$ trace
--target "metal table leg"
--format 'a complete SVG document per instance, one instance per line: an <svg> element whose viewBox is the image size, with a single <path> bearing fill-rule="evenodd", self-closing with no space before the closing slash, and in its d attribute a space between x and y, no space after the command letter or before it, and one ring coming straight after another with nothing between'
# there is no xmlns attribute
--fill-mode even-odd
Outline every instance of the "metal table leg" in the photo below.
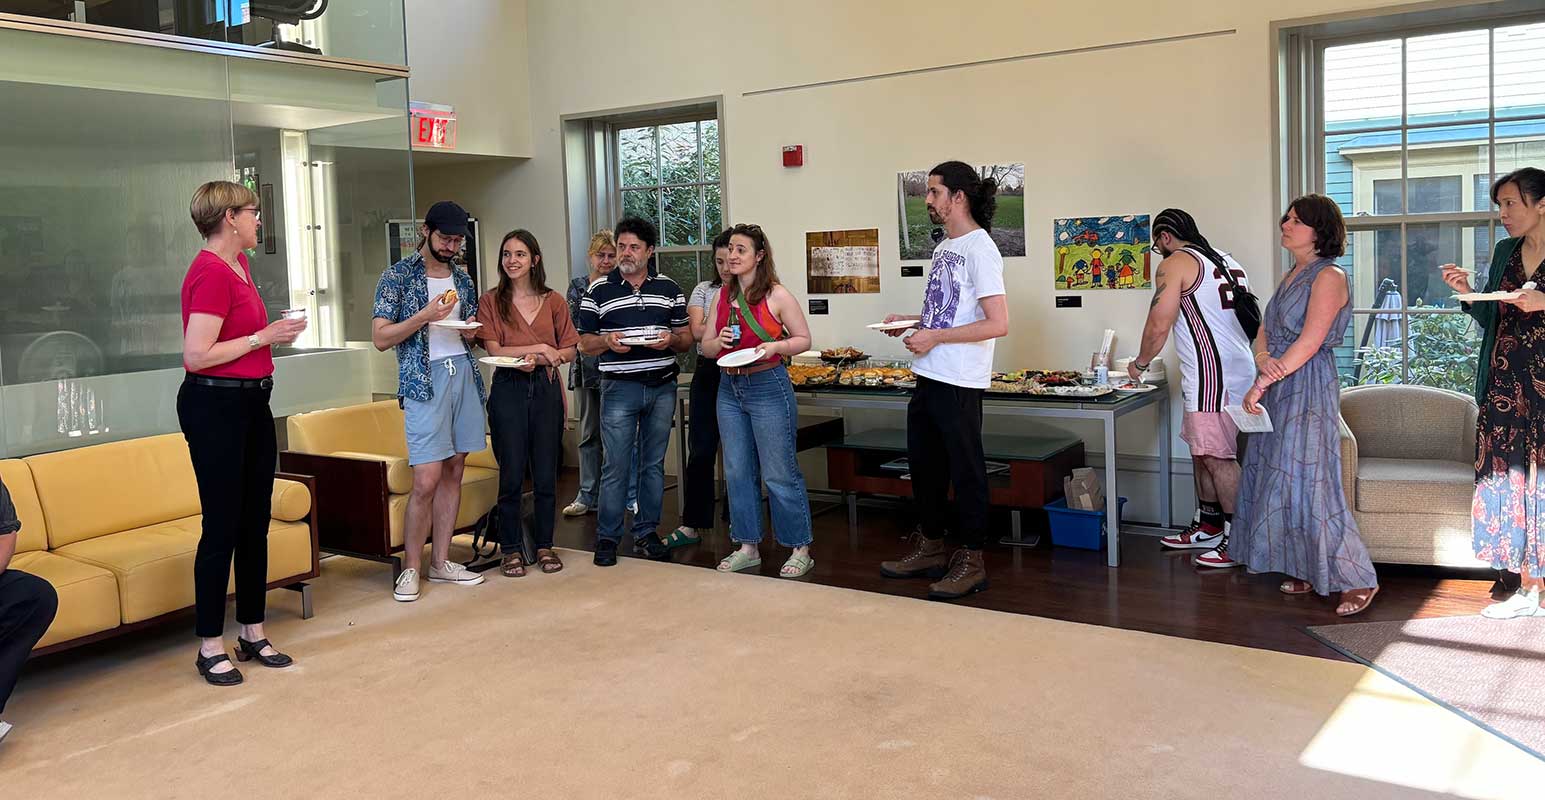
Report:
<svg viewBox="0 0 1545 800"><path fill-rule="evenodd" d="M1159 433L1159 460L1160 494L1159 503L1161 526L1166 528L1173 527L1172 510L1172 423L1170 402L1166 391L1164 397L1157 406L1160 418Z"/></svg>
<svg viewBox="0 0 1545 800"><path fill-rule="evenodd" d="M1109 567L1118 567L1120 562L1119 538L1120 524L1120 513L1119 490L1117 478L1116 419L1113 413L1102 414L1102 420L1105 454L1106 525L1108 557L1107 562Z"/></svg>

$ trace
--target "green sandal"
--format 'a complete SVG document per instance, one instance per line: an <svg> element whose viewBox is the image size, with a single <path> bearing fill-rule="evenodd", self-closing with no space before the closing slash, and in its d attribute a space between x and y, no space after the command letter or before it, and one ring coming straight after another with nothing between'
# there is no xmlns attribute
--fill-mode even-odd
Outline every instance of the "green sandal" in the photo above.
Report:
<svg viewBox="0 0 1545 800"><path fill-rule="evenodd" d="M787 578L797 578L805 576L814 566L814 559L808 555L794 554L788 559L780 570L780 577Z"/></svg>
<svg viewBox="0 0 1545 800"><path fill-rule="evenodd" d="M739 572L758 569L761 564L761 559L748 556L742 551L738 550L721 560L717 568L721 572Z"/></svg>
<svg viewBox="0 0 1545 800"><path fill-rule="evenodd" d="M669 550L673 550L678 548L697 544L701 542L701 536L689 536L682 528L678 528L665 538L664 543Z"/></svg>

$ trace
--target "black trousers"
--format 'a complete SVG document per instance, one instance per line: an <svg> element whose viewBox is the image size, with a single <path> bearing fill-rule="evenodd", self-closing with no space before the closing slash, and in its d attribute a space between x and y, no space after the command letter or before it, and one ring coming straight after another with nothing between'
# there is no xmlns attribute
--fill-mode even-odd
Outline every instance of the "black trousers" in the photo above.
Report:
<svg viewBox="0 0 1545 800"><path fill-rule="evenodd" d="M503 367L496 371L488 406L493 451L499 467L498 524L497 535L503 554L520 551L523 539L521 508L524 481L529 474L533 484L534 520L533 540L536 548L552 548L554 538L557 475L561 456L564 410L561 386L546 368L539 367L529 373Z"/></svg>
<svg viewBox="0 0 1545 800"><path fill-rule="evenodd" d="M35 644L40 640L55 617L58 603L56 591L46 580L14 569L0 572L0 712L2 712L16 684L21 669Z"/></svg>
<svg viewBox="0 0 1545 800"><path fill-rule="evenodd" d="M689 454L685 477L685 506L682 517L682 525L696 529L713 528L716 502L715 468L720 444L719 428L716 409L720 380L720 372L715 360L698 357L689 392Z"/></svg>
<svg viewBox="0 0 1545 800"><path fill-rule="evenodd" d="M965 388L918 376L916 388L908 405L908 455L913 493L924 537L942 539L949 530L962 546L969 549L981 549L985 538L989 498L982 438L982 415L983 390ZM952 505L949 495L952 485L956 496Z"/></svg>
<svg viewBox="0 0 1545 800"><path fill-rule="evenodd" d="M211 387L184 381L177 397L178 420L189 447L203 512L202 533L195 560L196 636L210 638L222 636L228 585L234 558L236 618L240 624L253 625L264 622L267 584L268 536L277 452L275 425L269 405L271 389Z"/></svg>

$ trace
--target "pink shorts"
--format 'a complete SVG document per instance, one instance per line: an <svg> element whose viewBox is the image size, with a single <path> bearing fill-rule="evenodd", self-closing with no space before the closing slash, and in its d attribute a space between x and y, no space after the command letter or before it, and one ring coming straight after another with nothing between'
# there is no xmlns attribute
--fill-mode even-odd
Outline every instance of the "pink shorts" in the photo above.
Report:
<svg viewBox="0 0 1545 800"><path fill-rule="evenodd" d="M1181 437L1189 446L1193 456L1204 456L1227 459L1232 459L1236 457L1238 429L1226 413L1206 412L1187 412L1183 414Z"/></svg>

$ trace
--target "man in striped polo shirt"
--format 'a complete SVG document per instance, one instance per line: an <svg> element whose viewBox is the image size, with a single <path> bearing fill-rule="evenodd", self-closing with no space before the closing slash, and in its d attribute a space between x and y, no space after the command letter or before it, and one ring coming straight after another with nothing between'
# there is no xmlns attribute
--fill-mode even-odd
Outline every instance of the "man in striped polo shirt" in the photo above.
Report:
<svg viewBox="0 0 1545 800"><path fill-rule="evenodd" d="M600 500L594 563L599 566L614 566L623 531L624 503L636 446L639 450L638 505L631 530L637 552L658 561L668 558L668 550L658 535L664 491L664 463L675 406L676 378L679 370L675 356L692 345L686 302L679 285L667 275L650 273L648 265L658 238L654 224L639 217L624 217L615 228L618 267L590 286L581 302L577 324L582 354L599 356L603 461Z"/></svg>

